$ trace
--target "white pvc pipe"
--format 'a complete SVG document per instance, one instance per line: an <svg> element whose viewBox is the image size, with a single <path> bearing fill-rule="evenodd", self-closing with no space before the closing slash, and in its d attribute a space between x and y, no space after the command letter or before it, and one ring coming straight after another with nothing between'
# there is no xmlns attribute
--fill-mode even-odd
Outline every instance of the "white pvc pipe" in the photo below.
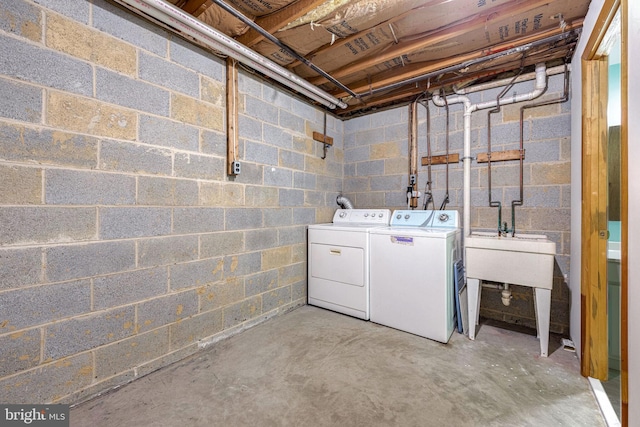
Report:
<svg viewBox="0 0 640 427"><path fill-rule="evenodd" d="M534 89L528 93L513 96L509 98L503 98L472 105L468 96L458 95L447 99L446 103L451 104L460 103L464 104L463 124L464 128L463 165L463 236L466 237L470 235L470 216L471 206L470 183L471 161L471 114L476 111L483 109L492 108L498 105L505 105L532 100L540 96L546 89L547 85L546 70L546 66L543 64L536 64L536 80ZM445 100L434 92L432 99L435 105L441 107L445 107Z"/></svg>
<svg viewBox="0 0 640 427"><path fill-rule="evenodd" d="M337 107L346 108L347 104L320 89L286 69L249 49L215 29L174 6L162 0L115 0L158 20L164 24L177 29L199 41L211 48L237 60L311 99L316 101L332 109Z"/></svg>

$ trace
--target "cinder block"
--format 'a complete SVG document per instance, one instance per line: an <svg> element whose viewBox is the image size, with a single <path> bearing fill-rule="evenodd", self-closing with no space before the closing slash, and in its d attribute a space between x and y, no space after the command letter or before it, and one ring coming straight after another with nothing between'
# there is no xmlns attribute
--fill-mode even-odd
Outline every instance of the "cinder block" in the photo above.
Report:
<svg viewBox="0 0 640 427"><path fill-rule="evenodd" d="M132 337L100 348L95 351L95 375L96 379L107 378L136 367L145 362L161 357L169 351L169 328L167 327Z"/></svg>
<svg viewBox="0 0 640 427"><path fill-rule="evenodd" d="M225 230L238 230L258 228L262 226L262 214L260 209L252 208L230 208L226 209L225 220Z"/></svg>
<svg viewBox="0 0 640 427"><path fill-rule="evenodd" d="M191 236L177 236L148 239L138 242L138 267L150 267L194 260L198 258L198 236L193 235Z"/></svg>
<svg viewBox="0 0 640 427"><path fill-rule="evenodd" d="M263 209L264 223L264 227L277 227L291 225L292 223L292 208L274 208L270 209Z"/></svg>
<svg viewBox="0 0 640 427"><path fill-rule="evenodd" d="M304 170L304 155L296 152L284 150L280 150L279 163L280 166L289 168L293 169Z"/></svg>
<svg viewBox="0 0 640 427"><path fill-rule="evenodd" d="M245 96L245 109L244 114L263 122L274 124L278 124L279 119L278 112L278 108L270 104L252 96Z"/></svg>
<svg viewBox="0 0 640 427"><path fill-rule="evenodd" d="M286 129L296 132L303 133L305 128L304 127L304 120L300 117L295 115L288 111L281 109L279 113L279 125Z"/></svg>
<svg viewBox="0 0 640 427"><path fill-rule="evenodd" d="M138 123L137 115L130 111L102 103L91 99L83 98L60 92L49 92L47 99L47 110L46 123L51 126L67 130L112 138L132 140L136 138L136 130Z"/></svg>
<svg viewBox="0 0 640 427"><path fill-rule="evenodd" d="M250 141L245 141L245 160L249 162L255 162L261 164L274 166L278 166L279 162L278 148L264 144Z"/></svg>
<svg viewBox="0 0 640 427"><path fill-rule="evenodd" d="M297 263L306 262L307 258L307 251L306 230L306 226L304 229L303 241L301 243L292 245L292 263Z"/></svg>
<svg viewBox="0 0 640 427"><path fill-rule="evenodd" d="M149 269L139 270L106 276L94 278L93 285L93 304L95 310L99 310L129 304L165 294L168 288L168 272L166 267L158 267Z"/></svg>
<svg viewBox="0 0 640 427"><path fill-rule="evenodd" d="M322 191L311 191L307 190L305 193L305 206L320 206L325 204L325 193ZM265 227L267 224L265 221Z"/></svg>
<svg viewBox="0 0 640 427"><path fill-rule="evenodd" d="M316 189L316 175L310 173L302 172L294 172L294 188L303 189L312 189L310 190Z"/></svg>
<svg viewBox="0 0 640 427"><path fill-rule="evenodd" d="M295 112L295 114L299 116L308 121L312 122L321 123L323 115L321 110L307 102L302 101L296 98L291 98L291 112Z"/></svg>
<svg viewBox="0 0 640 427"><path fill-rule="evenodd" d="M212 104L206 103L190 97L179 94L173 93L171 97L171 118L197 126L219 131L223 131L224 119L224 113L223 109L212 106Z"/></svg>
<svg viewBox="0 0 640 427"><path fill-rule="evenodd" d="M262 251L261 257L261 261L263 270L267 270L280 267L286 265L290 264L291 260L291 246L285 246L283 247L278 247Z"/></svg>
<svg viewBox="0 0 640 427"><path fill-rule="evenodd" d="M25 1L19 0L3 3L3 10L0 14L0 31L10 32L35 42L40 42L42 37L41 24L41 13L39 8Z"/></svg>
<svg viewBox="0 0 640 427"><path fill-rule="evenodd" d="M38 4L55 11L61 14L72 18L75 20L86 24L89 22L90 4L81 3L79 4L74 0L33 0Z"/></svg>
<svg viewBox="0 0 640 427"><path fill-rule="evenodd" d="M224 84L217 80L213 80L203 76L200 76L200 100L211 103L220 108L224 108L226 103L226 88Z"/></svg>
<svg viewBox="0 0 640 427"><path fill-rule="evenodd" d="M370 191L370 182L369 178L361 177L356 177L345 181L343 190L349 193L353 192L353 193L357 192ZM324 187L319 187L322 188Z"/></svg>
<svg viewBox="0 0 640 427"><path fill-rule="evenodd" d="M22 331L0 337L0 378L9 375L37 366L40 361L40 348L41 334L39 329L33 329Z"/></svg>
<svg viewBox="0 0 640 427"><path fill-rule="evenodd" d="M40 123L42 115L41 113L42 107L42 89L27 85L13 82L9 80L0 78L0 93L12 95L0 98L0 117L4 117L27 122Z"/></svg>
<svg viewBox="0 0 640 427"><path fill-rule="evenodd" d="M234 232L221 232L203 235L200 236L200 243L201 257L204 258L221 256L240 253L244 250L244 234L241 230Z"/></svg>
<svg viewBox="0 0 640 427"><path fill-rule="evenodd" d="M306 279L306 262L300 262L300 263L288 265L279 268L279 280L280 286L290 285L291 284Z"/></svg>
<svg viewBox="0 0 640 427"><path fill-rule="evenodd" d="M305 280L294 283L291 285L292 301L303 300L306 304L307 296L307 284Z"/></svg>
<svg viewBox="0 0 640 427"><path fill-rule="evenodd" d="M240 72L239 76L239 91L243 94L247 94L259 98L262 96L262 89L264 85L262 84L260 79L255 76L249 74L241 73Z"/></svg>
<svg viewBox="0 0 640 427"><path fill-rule="evenodd" d="M245 187L245 205L248 207L262 207L277 206L278 202L278 189L274 187L250 186L249 185Z"/></svg>
<svg viewBox="0 0 640 427"><path fill-rule="evenodd" d="M291 290L291 286L285 286L266 293L262 295L262 312L265 313L290 303L292 299Z"/></svg>
<svg viewBox="0 0 640 427"><path fill-rule="evenodd" d="M24 244L47 243L94 239L96 230L95 208L61 208L40 206L42 207L0 207L0 244L4 245L11 244Z"/></svg>
<svg viewBox="0 0 640 427"><path fill-rule="evenodd" d="M278 272L276 269L272 269L248 276L245 279L245 292L247 297L257 295L274 289L279 286L278 281Z"/></svg>
<svg viewBox="0 0 640 427"><path fill-rule="evenodd" d="M100 159L100 169L125 172L140 173L171 176L172 172L172 153L168 150L161 149L142 145L106 140L101 142Z"/></svg>
<svg viewBox="0 0 640 427"><path fill-rule="evenodd" d="M241 114L239 114L238 119L239 137L242 139L247 139L257 141L262 141L262 122L251 117Z"/></svg>
<svg viewBox="0 0 640 427"><path fill-rule="evenodd" d="M224 322L224 329L228 329L239 324L256 317L262 314L261 306L262 305L260 296L256 296L246 300L224 308L223 316Z"/></svg>
<svg viewBox="0 0 640 427"><path fill-rule="evenodd" d="M301 243L306 242L306 225L301 226L291 227L282 228L278 230L279 244L282 245L292 245ZM315 209L312 209L313 214L313 218L306 224L311 224L315 222Z"/></svg>
<svg viewBox="0 0 640 427"><path fill-rule="evenodd" d="M315 149L317 142L312 139L308 137L300 136L293 136L292 148L296 151L305 154L310 155L314 155Z"/></svg>
<svg viewBox="0 0 640 427"><path fill-rule="evenodd" d="M45 361L54 360L91 349L132 336L135 332L135 309L132 305L131 306L100 312L55 323L47 326L45 330L45 342L44 357Z"/></svg>
<svg viewBox="0 0 640 427"><path fill-rule="evenodd" d="M200 311L202 312L214 310L241 301L245 296L245 288L243 280L234 278L229 280L203 287L197 290L200 297Z"/></svg>
<svg viewBox="0 0 640 427"><path fill-rule="evenodd" d="M45 203L50 204L81 205L104 205L135 204L136 181L134 177L125 175L60 169L52 169L46 171L45 194Z"/></svg>
<svg viewBox="0 0 640 427"><path fill-rule="evenodd" d="M22 329L89 312L91 308L90 296L91 292L89 279L67 283L26 288L0 293L0 302L3 308L0 317L0 333L14 332Z"/></svg>
<svg viewBox="0 0 640 427"><path fill-rule="evenodd" d="M199 201L200 205L209 206L245 206L244 190L244 186L240 184L227 183L221 182L202 182L200 185L200 192Z"/></svg>
<svg viewBox="0 0 640 427"><path fill-rule="evenodd" d="M315 208L311 207L306 207L302 208L293 208L293 219L292 223L295 224L305 224L303 225L313 224L315 220Z"/></svg>
<svg viewBox="0 0 640 427"><path fill-rule="evenodd" d="M0 51L9 52L9 56L4 60L0 62L0 74L12 77L18 77L22 80L40 84L48 87L63 90L88 96L92 96L93 88L93 72L90 64L72 58L66 55L38 47L10 37L0 35Z"/></svg>
<svg viewBox="0 0 640 427"><path fill-rule="evenodd" d="M261 252L254 252L238 255L230 255L225 257L224 262L224 274L225 278L229 278L248 275L256 272L261 271Z"/></svg>
<svg viewBox="0 0 640 427"><path fill-rule="evenodd" d="M277 89L265 83L262 88L262 99L267 102L282 109L291 110L292 100L292 96L287 93Z"/></svg>
<svg viewBox="0 0 640 427"><path fill-rule="evenodd" d="M17 205L40 204L42 201L42 170L37 168L33 168L5 165L0 165L0 182L2 182L2 186L0 186L0 204L5 204L9 205L13 204Z"/></svg>
<svg viewBox="0 0 640 427"><path fill-rule="evenodd" d="M293 175L291 170L280 168L275 168L265 168L264 173L264 183L265 185L281 187L291 187L293 182L292 177Z"/></svg>
<svg viewBox="0 0 640 427"><path fill-rule="evenodd" d="M267 144L276 146L281 148L290 149L292 148L292 135L286 129L279 127L270 125L265 123L263 126L264 142Z"/></svg>
<svg viewBox="0 0 640 427"><path fill-rule="evenodd" d="M224 213L223 209L217 208L195 207L197 208L174 208L173 229L173 233L178 234L201 233L219 231L224 229Z"/></svg>
<svg viewBox="0 0 640 427"><path fill-rule="evenodd" d="M374 144L369 147L370 151L370 160L393 158L401 156L401 149L398 142L384 142L382 143ZM366 148L368 147L360 147L360 149ZM405 134L406 132L406 125L405 127Z"/></svg>
<svg viewBox="0 0 640 427"><path fill-rule="evenodd" d="M119 207L117 208L105 207L99 209L100 223L99 235L101 239L116 239L138 237L146 237L159 236L171 234L171 209L167 208L133 207Z"/></svg>
<svg viewBox="0 0 640 427"><path fill-rule="evenodd" d="M82 168L95 168L97 163L98 140L92 137L70 134L63 132L44 129L33 129L26 127L0 123L0 158L10 161L36 162L64 166L74 166Z"/></svg>
<svg viewBox="0 0 640 427"><path fill-rule="evenodd" d="M191 180L138 176L137 202L141 205L187 206L198 205L198 182Z"/></svg>
<svg viewBox="0 0 640 427"><path fill-rule="evenodd" d="M133 76L136 74L136 50L134 46L120 41L101 32L93 30L86 26L55 14L47 14L46 45L50 48L64 52L90 62L95 63L119 72Z"/></svg>
<svg viewBox="0 0 640 427"><path fill-rule="evenodd" d="M143 302L138 305L137 312L137 328L138 332L142 332L160 327L171 323L178 322L191 316L198 312L198 294L194 291L183 292L171 294Z"/></svg>
<svg viewBox="0 0 640 427"><path fill-rule="evenodd" d="M531 215L531 224L532 230L566 231L570 229L570 209L566 208L536 208L535 213Z"/></svg>
<svg viewBox="0 0 640 427"><path fill-rule="evenodd" d="M297 189L292 189L282 188L278 190L279 192L279 205L284 207L285 206L304 206L304 191Z"/></svg>
<svg viewBox="0 0 640 427"><path fill-rule="evenodd" d="M369 145L385 142L385 137L384 132L377 128L373 128L375 129L370 129L361 131L356 134L355 144L356 146Z"/></svg>
<svg viewBox="0 0 640 427"><path fill-rule="evenodd" d="M562 185L571 183L571 167L570 162L564 162L560 163L555 163L535 164L531 165L531 184L557 184Z"/></svg>
<svg viewBox="0 0 640 427"><path fill-rule="evenodd" d="M95 0L92 9L92 21L94 28L123 40L141 48L161 56L166 56L167 51L168 37L166 32L147 20L140 18L128 11L118 7L114 4L106 0Z"/></svg>
<svg viewBox="0 0 640 427"><path fill-rule="evenodd" d="M211 131L207 130L202 130L200 140L200 152L207 154L212 154L217 155L222 157L226 157L227 151L227 138L224 132Z"/></svg>
<svg viewBox="0 0 640 427"><path fill-rule="evenodd" d="M560 115L556 115L551 117L536 119L531 122L532 131L531 140L555 139L570 136L571 134L571 114L564 114Z"/></svg>
<svg viewBox="0 0 640 427"><path fill-rule="evenodd" d="M222 279L224 263L222 258L214 258L197 261L178 264L170 266L170 286L172 290L177 290L194 287L199 287L220 281Z"/></svg>
<svg viewBox="0 0 640 427"><path fill-rule="evenodd" d="M305 156L304 161L304 168L305 172L312 173L319 175L324 175L327 173L326 170L327 164L320 157L316 156Z"/></svg>
<svg viewBox="0 0 640 427"><path fill-rule="evenodd" d="M369 181L370 185L371 191L388 191L390 190L403 191L403 176L399 175L387 175L381 176L371 177ZM405 170L406 168L406 162L405 164ZM426 181L426 175L424 180ZM418 180L418 181L420 185L420 180Z"/></svg>
<svg viewBox="0 0 640 427"><path fill-rule="evenodd" d="M270 228L272 229L267 229L249 230L245 232L245 250L250 251L257 250L274 247L278 244L278 233L276 229Z"/></svg>
<svg viewBox="0 0 640 427"><path fill-rule="evenodd" d="M0 379L0 389L7 398L3 399L3 403L23 404L27 402L52 402L91 384L93 371L93 359L89 352L52 363L47 364L39 368L27 371L11 377Z"/></svg>
<svg viewBox="0 0 640 427"><path fill-rule="evenodd" d="M223 319L222 310L215 310L203 313L170 325L171 337L171 348L175 350L216 334L223 330Z"/></svg>
<svg viewBox="0 0 640 427"><path fill-rule="evenodd" d="M98 67L96 70L96 97L101 100L125 107L162 116L169 116L169 92L144 82Z"/></svg>
<svg viewBox="0 0 640 427"><path fill-rule="evenodd" d="M526 186L523 190L524 197L523 198L526 206L544 207L549 208L556 207L560 207L560 188L557 186ZM519 198L519 189L514 188L507 193L506 200L515 200Z"/></svg>
<svg viewBox="0 0 640 427"><path fill-rule="evenodd" d="M139 141L147 144L174 147L179 149L197 152L199 149L199 132L197 128L181 123L161 118L144 115L140 115L140 122Z"/></svg>
<svg viewBox="0 0 640 427"><path fill-rule="evenodd" d="M357 163L356 168L356 172L357 176L363 176L384 175L384 160L376 160L374 161L369 161L361 162Z"/></svg>
<svg viewBox="0 0 640 427"><path fill-rule="evenodd" d="M242 162L242 173L234 177L233 181L238 184L255 185L261 185L263 181L263 171L265 167L264 165L246 162Z"/></svg>
<svg viewBox="0 0 640 427"><path fill-rule="evenodd" d="M0 291L16 288L26 285L38 283L42 281L42 254L40 248L22 248L18 249L4 249L0 250Z"/></svg>
<svg viewBox="0 0 640 427"><path fill-rule="evenodd" d="M134 241L122 241L120 242L106 242L49 247L45 249L46 259L46 275L48 280L52 282L119 272L133 269L135 265L135 252Z"/></svg>
<svg viewBox="0 0 640 427"><path fill-rule="evenodd" d="M191 69L216 80L220 82L224 82L225 76L225 64L223 60L209 52L179 37L172 36L170 42L170 56L171 60L183 66Z"/></svg>
<svg viewBox="0 0 640 427"><path fill-rule="evenodd" d="M166 88L180 92L192 97L199 97L199 76L194 72L171 62L163 58L147 54L140 50L139 59L139 70L138 74L139 78Z"/></svg>
<svg viewBox="0 0 640 427"><path fill-rule="evenodd" d="M226 172L226 164L225 159L217 157L204 156L188 153L176 153L174 157L174 166L175 176L180 177L198 179L222 180Z"/></svg>

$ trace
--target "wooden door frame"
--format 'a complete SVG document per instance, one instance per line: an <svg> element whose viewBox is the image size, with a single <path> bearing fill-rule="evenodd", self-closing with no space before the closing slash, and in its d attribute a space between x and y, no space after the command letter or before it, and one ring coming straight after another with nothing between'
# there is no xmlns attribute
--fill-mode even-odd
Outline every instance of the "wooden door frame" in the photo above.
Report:
<svg viewBox="0 0 640 427"><path fill-rule="evenodd" d="M622 426L628 426L628 261L627 257L628 221L628 118L627 110L628 94L628 55L627 48L628 26L628 0L606 0L581 58L582 77L582 198L581 309L581 371L583 375L605 380L608 374L607 299L607 189L606 158L607 154L606 89L608 85L606 59L598 55L598 49L617 11L620 10L621 48L621 132L620 139L621 161L621 291L620 305L621 327L621 374Z"/></svg>

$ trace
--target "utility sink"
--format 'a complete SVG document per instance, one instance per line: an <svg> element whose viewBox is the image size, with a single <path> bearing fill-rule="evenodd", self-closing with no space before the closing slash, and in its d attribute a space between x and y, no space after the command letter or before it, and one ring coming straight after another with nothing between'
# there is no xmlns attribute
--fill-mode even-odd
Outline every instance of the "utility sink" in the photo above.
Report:
<svg viewBox="0 0 640 427"><path fill-rule="evenodd" d="M517 235L513 237L498 236L497 233L479 233L473 233L465 239L467 277L471 277L490 281L551 289L556 245L544 235Z"/></svg>
<svg viewBox="0 0 640 427"><path fill-rule="evenodd" d="M496 233L488 233L476 232L465 238L465 262L468 291L469 329L469 339L475 339L475 328L478 323L481 292L481 284L482 280L533 287L535 299L537 332L540 339L541 355L546 358L548 354L548 345L551 291L553 284L554 259L556 248L556 244L543 235L532 235L500 236Z"/></svg>

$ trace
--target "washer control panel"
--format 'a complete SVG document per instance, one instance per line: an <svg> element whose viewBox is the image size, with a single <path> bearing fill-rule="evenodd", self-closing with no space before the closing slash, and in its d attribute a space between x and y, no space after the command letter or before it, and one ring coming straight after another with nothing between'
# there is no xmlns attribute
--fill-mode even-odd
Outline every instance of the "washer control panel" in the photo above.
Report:
<svg viewBox="0 0 640 427"><path fill-rule="evenodd" d="M459 228L459 213L455 210L395 210L392 215L390 226L405 226L414 227L437 228Z"/></svg>
<svg viewBox="0 0 640 427"><path fill-rule="evenodd" d="M391 218L391 211L388 209L337 209L333 218L333 223L361 224L389 225Z"/></svg>

